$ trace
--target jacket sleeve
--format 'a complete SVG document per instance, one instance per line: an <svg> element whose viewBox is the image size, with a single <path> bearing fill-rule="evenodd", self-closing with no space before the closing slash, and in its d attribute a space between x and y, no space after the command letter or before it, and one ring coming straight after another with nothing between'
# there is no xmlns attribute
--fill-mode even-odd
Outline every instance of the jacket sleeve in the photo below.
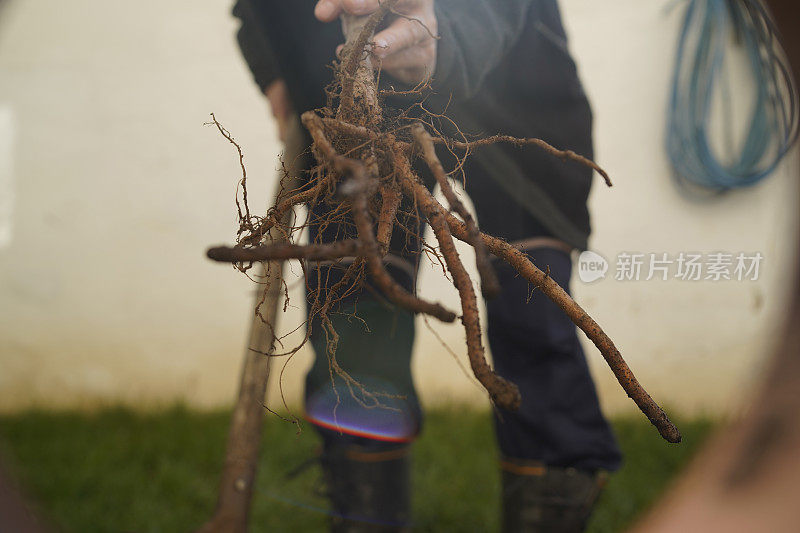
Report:
<svg viewBox="0 0 800 533"><path fill-rule="evenodd" d="M436 0L435 5L440 37L437 54L437 66L434 78L434 86L459 98L468 98L476 92L488 75L500 62L520 38L527 20L527 12L533 0Z"/></svg>
<svg viewBox="0 0 800 533"><path fill-rule="evenodd" d="M242 54L253 76L255 82L263 92L269 84L281 77L278 65L263 26L259 21L258 14L252 4L252 0L238 0L233 9L233 15L242 22L237 33L237 40Z"/></svg>

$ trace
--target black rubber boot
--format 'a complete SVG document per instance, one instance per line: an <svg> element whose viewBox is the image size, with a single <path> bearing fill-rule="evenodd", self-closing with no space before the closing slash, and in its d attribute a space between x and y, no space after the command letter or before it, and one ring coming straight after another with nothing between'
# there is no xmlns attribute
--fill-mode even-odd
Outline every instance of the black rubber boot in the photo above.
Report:
<svg viewBox="0 0 800 533"><path fill-rule="evenodd" d="M548 467L533 463L515 460L503 460L502 465L503 507L503 533L579 533L585 530L594 505L606 481L606 473L595 474L579 470Z"/></svg>
<svg viewBox="0 0 800 533"><path fill-rule="evenodd" d="M331 532L336 533L389 533L410 531L410 468L409 447L404 445L380 451L370 451L355 445L329 447L323 454L322 464L325 475L328 493L334 512L331 522Z"/></svg>

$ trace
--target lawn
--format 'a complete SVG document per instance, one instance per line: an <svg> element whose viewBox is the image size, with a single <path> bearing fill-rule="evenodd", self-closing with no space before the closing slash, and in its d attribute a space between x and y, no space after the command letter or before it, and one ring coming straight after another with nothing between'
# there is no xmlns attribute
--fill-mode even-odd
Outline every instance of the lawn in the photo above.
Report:
<svg viewBox="0 0 800 533"><path fill-rule="evenodd" d="M0 417L0 452L31 497L37 501L42 515L64 532L187 532L200 525L213 509L229 417L228 412L200 413L178 407L158 413L142 414L123 409L111 409L92 414L34 412ZM496 451L489 413L453 408L429 412L424 434L414 448L415 531L460 532L497 531L499 478L496 468ZM675 447L660 440L656 431L641 417L616 419L614 425L627 459L624 468L613 476L592 520L591 533L623 531L661 492L712 429L710 421L681 421L684 443ZM312 455L318 444L312 429L306 425L298 436L294 425L269 417L252 519L252 531L307 532L325 531L325 501L314 494L320 490L320 473L316 464L293 477L288 474Z"/></svg>

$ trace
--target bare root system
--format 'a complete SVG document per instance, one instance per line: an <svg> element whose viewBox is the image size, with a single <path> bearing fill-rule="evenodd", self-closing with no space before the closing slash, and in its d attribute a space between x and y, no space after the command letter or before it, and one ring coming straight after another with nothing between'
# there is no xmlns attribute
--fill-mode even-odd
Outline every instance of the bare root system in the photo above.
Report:
<svg viewBox="0 0 800 533"><path fill-rule="evenodd" d="M435 147L441 145L458 158L457 172L470 152L498 142L542 149L554 156L584 164L600 173L610 187L610 177L595 163L571 151L558 150L541 140L497 136L475 141L449 139L439 133L430 113L415 118L404 112L390 120L384 117L381 98L399 91L379 91L372 63L370 39L381 20L397 1L387 0L376 13L365 19L344 21L347 39L325 109L302 114L302 122L313 140L312 151L317 163L302 187L283 191L277 203L262 217L251 215L246 199L239 207L240 229L235 247L214 247L207 252L212 260L231 263L245 273L256 262L299 259L305 270L310 262L344 265L345 275L328 287L321 269L315 285L309 281L309 338L312 321L319 322L327 338L330 370L372 404L380 403L376 395L369 393L336 363L337 335L328 316L344 298L360 290L367 276L384 297L402 308L447 322L461 321L465 331L469 362L474 375L497 406L511 410L518 409L521 400L519 388L495 373L486 360L475 287L453 242L457 238L474 248L481 291L489 299L501 290L489 258L490 253L505 262L556 304L585 333L603 355L624 390L668 442L681 442L680 432L639 383L613 343L603 330L565 291L522 252L503 240L482 233L454 190ZM424 251L445 267L462 303L458 313L405 290L392 276L385 263L392 235L399 230L419 239L422 222L431 226L437 245L424 244ZM298 205L326 206L324 219L313 221L320 230L338 228L335 242L312 242L306 246L269 241L276 228L283 236L296 237L310 222L285 224L286 214ZM447 206L438 202L413 169L416 162L424 163L442 190ZM230 135L214 119L214 123L231 143ZM420 93L423 86L407 93Z"/></svg>

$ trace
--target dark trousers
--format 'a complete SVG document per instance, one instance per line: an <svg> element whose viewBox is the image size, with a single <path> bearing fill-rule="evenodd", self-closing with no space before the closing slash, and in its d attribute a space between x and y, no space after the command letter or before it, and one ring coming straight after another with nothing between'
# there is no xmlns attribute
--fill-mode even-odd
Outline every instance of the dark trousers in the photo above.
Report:
<svg viewBox="0 0 800 533"><path fill-rule="evenodd" d="M540 462L548 466L571 467L590 471L618 469L621 458L614 436L599 407L596 392L576 330L569 318L543 294L537 292L507 264L496 259L494 263L502 288L501 295L488 302L488 340L497 373L518 385L523 399L519 411L496 410L495 428L501 453L507 458ZM354 444L379 451L413 439L420 429L422 417L411 377L410 365L414 334L414 315L387 303L366 281L366 289L346 300L331 320L338 336L335 361L350 377L342 379L332 368L327 355L331 337L317 321L312 321L312 342L318 357L307 377L306 416L320 431L327 446ZM541 224L491 182L468 181L468 192L473 200L481 230L509 241L534 244L537 237L550 237ZM568 291L572 266L569 251L554 246L538 246L526 250L534 263ZM401 236L392 245L395 260L386 266L401 284L413 291L413 268L403 267L400 257L413 266L418 260L419 242ZM342 265L309 270L310 288L330 286L341 277ZM312 214L311 238L323 241L341 238L347 229L315 226Z"/></svg>

